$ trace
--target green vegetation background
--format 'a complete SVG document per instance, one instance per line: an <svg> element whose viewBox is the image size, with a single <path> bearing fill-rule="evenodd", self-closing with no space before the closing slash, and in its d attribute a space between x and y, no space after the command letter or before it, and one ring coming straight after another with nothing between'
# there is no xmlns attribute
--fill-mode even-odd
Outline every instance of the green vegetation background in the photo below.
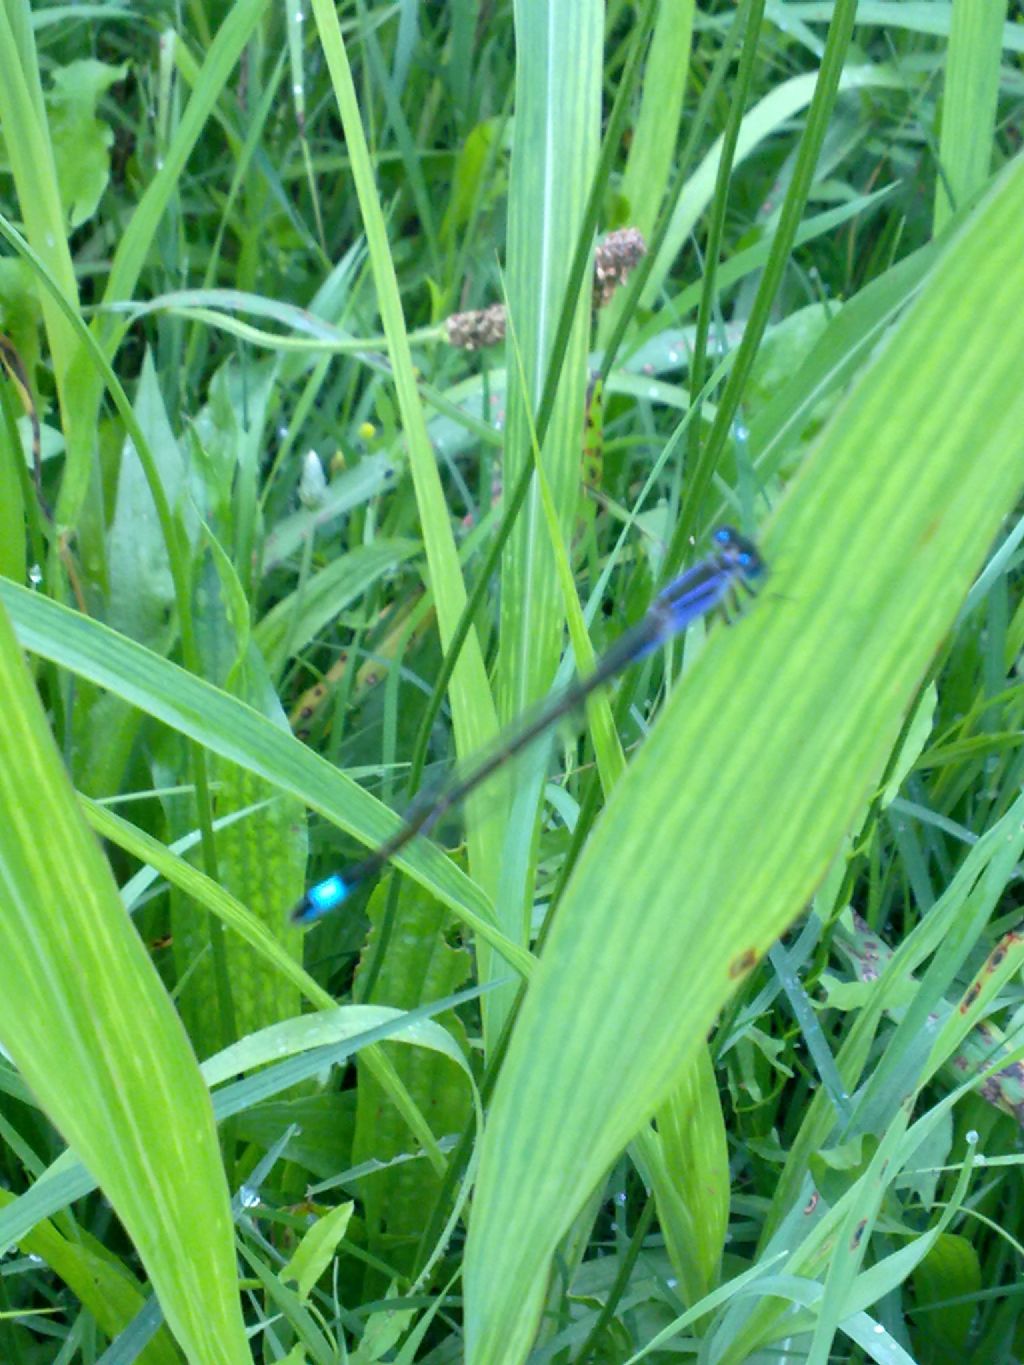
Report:
<svg viewBox="0 0 1024 1365"><path fill-rule="evenodd" d="M14 1361L624 1361L640 1359L963 1362L1019 1359L1021 1037L1022 643L1020 488L1024 485L1024 183L1020 12L999 3L737 3L342 5L39 6L3 0L0 27L0 1061L2 1359ZM520 764L304 937L288 919L304 888L388 835L413 790L479 750L631 624L724 519L755 535L771 570L757 598L641 664L588 708L585 731ZM648 252L595 306L594 243L625 227L642 232ZM451 315L501 305L502 340L467 351L450 344Z"/></svg>

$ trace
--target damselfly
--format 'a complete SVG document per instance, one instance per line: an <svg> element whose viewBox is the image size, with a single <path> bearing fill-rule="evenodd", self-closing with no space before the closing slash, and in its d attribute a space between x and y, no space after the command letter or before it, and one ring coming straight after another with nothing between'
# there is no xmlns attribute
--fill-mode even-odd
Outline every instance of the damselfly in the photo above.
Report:
<svg viewBox="0 0 1024 1365"><path fill-rule="evenodd" d="M578 705L596 688L685 629L689 624L738 596L741 588L753 593L766 568L754 544L731 526L722 526L713 531L713 552L684 572L657 595L641 622L622 634L597 663L592 672L555 694L529 722L519 724L465 772L429 799L414 801L398 831L361 860L311 887L293 911L292 918L299 923L311 922L341 905L356 887L376 874L417 835L428 831L442 815L467 798L475 788Z"/></svg>

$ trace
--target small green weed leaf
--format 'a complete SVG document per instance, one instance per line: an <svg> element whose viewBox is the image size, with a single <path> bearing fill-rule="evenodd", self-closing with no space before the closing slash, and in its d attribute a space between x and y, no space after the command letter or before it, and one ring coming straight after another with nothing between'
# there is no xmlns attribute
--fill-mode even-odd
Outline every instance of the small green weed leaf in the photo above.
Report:
<svg viewBox="0 0 1024 1365"><path fill-rule="evenodd" d="M923 750L932 731L937 703L937 689L932 682L923 692L917 705L882 797L882 806L888 806L895 800L904 781L913 769Z"/></svg>
<svg viewBox="0 0 1024 1365"><path fill-rule="evenodd" d="M347 1201L329 1210L317 1219L305 1234L290 1259L280 1272L282 1280L297 1282L301 1299L307 1300L313 1288L336 1254L339 1243L346 1233L354 1208L353 1201Z"/></svg>
<svg viewBox="0 0 1024 1365"><path fill-rule="evenodd" d="M48 99L50 127L62 203L72 229L79 227L93 215L108 181L110 170L109 148L113 140L112 129L95 115L100 97L112 86L126 77L128 66L114 67L92 59L82 59L54 71Z"/></svg>
<svg viewBox="0 0 1024 1365"><path fill-rule="evenodd" d="M166 545L161 534L155 506L141 462L130 440L126 440L121 458L114 515L108 537L107 552L110 580L108 624L160 653L168 647L174 635L173 615L174 593ZM161 482L171 502L176 503L184 491L187 474L182 454L168 418L151 354L146 353L133 409L158 463Z"/></svg>
<svg viewBox="0 0 1024 1365"><path fill-rule="evenodd" d="M941 1353L935 1358L952 1360L955 1353L966 1349L975 1308L974 1298L982 1288L982 1274L977 1252L966 1236L947 1232L940 1235L912 1276L918 1308L924 1319L928 1333L939 1345Z"/></svg>

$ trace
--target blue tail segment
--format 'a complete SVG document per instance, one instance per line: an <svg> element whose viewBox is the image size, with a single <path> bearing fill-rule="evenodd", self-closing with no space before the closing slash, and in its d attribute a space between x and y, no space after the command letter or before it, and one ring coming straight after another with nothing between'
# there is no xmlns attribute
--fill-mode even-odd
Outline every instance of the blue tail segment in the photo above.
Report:
<svg viewBox="0 0 1024 1365"><path fill-rule="evenodd" d="M339 874L334 874L310 888L292 912L291 919L297 923L309 923L325 915L340 906L347 898L352 888L348 881Z"/></svg>

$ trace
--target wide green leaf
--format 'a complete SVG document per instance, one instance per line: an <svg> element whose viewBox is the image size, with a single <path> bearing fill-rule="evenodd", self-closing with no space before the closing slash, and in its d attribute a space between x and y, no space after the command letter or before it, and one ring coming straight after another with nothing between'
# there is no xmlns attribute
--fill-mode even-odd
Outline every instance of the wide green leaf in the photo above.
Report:
<svg viewBox="0 0 1024 1365"><path fill-rule="evenodd" d="M6 615L0 611L0 806L5 813L0 832L0 1038L41 1105L100 1184L142 1258L171 1329L192 1360L214 1362L249 1360L237 1292L232 1219L210 1099L180 1020L121 903L111 872L80 811Z"/></svg>
<svg viewBox="0 0 1024 1365"><path fill-rule="evenodd" d="M745 621L718 636L691 670L613 797L574 875L530 990L497 1089L483 1148L465 1268L468 1361L495 1364L523 1360L533 1337L555 1246L611 1161L666 1095L686 1054L700 1044L719 1007L806 903L869 792L877 785L905 715L1024 477L1024 399L1018 358L1024 345L1024 280L1018 229L1024 218L1024 161L1019 159L941 258L930 280L823 433L763 538L773 577Z"/></svg>

